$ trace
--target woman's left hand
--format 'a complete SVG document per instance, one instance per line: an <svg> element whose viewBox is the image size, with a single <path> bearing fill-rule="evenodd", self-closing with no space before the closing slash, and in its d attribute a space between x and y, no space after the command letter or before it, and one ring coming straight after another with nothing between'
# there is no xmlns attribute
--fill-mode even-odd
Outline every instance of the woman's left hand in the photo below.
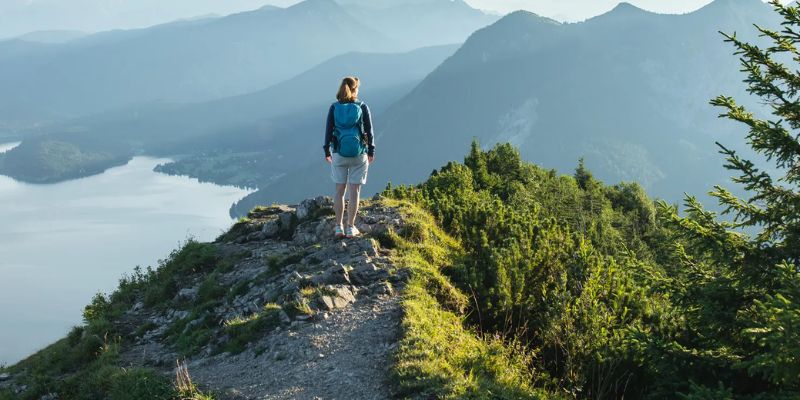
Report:
<svg viewBox="0 0 800 400"><path fill-rule="evenodd" d="M368 163L371 164L372 164L374 160L374 156L368 156Z"/></svg>

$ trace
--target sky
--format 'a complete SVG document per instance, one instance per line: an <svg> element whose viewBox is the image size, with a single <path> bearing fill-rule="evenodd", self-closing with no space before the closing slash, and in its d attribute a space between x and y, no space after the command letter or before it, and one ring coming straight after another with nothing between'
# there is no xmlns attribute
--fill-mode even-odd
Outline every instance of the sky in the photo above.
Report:
<svg viewBox="0 0 800 400"><path fill-rule="evenodd" d="M49 30L74 30L92 32L114 29L126 29L149 26L170 21L211 14L225 15L236 12L254 9L267 4L289 6L299 0L89 0L0 0L0 38L13 37L34 31ZM523 9L561 21L579 21L611 10L620 0L466 0L471 6L502 14ZM648 10L665 13L685 13L698 9L711 0L627 0L631 3Z"/></svg>

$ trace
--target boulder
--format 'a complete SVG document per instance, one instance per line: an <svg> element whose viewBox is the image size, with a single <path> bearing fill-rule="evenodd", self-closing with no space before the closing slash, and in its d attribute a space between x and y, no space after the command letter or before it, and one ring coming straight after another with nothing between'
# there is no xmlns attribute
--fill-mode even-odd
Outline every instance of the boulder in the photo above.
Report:
<svg viewBox="0 0 800 400"><path fill-rule="evenodd" d="M286 212L279 215L280 228L283 233L292 229L292 225L296 216L294 212Z"/></svg>
<svg viewBox="0 0 800 400"><path fill-rule="evenodd" d="M380 281L382 282L377 282L369 286L369 293L372 295L391 295L394 293L394 289L390 283L385 281Z"/></svg>
<svg viewBox="0 0 800 400"><path fill-rule="evenodd" d="M249 234L245 239L249 242L258 241L262 241L266 239L267 235L262 231L257 231L259 232L254 232Z"/></svg>
<svg viewBox="0 0 800 400"><path fill-rule="evenodd" d="M360 250L363 250L370 257L375 257L379 256L379 246L374 239L367 238L362 240L358 243Z"/></svg>
<svg viewBox="0 0 800 400"><path fill-rule="evenodd" d="M336 286L332 288L335 291L336 295L334 298L334 304L337 308L341 308L347 305L356 301L355 295L353 293L348 287L344 286Z"/></svg>
<svg viewBox="0 0 800 400"><path fill-rule="evenodd" d="M308 218L313 215L321 209L326 208L332 207L333 202L330 197L322 196L312 199L307 199L302 201L297 207L296 215L299 220L304 220Z"/></svg>
<svg viewBox="0 0 800 400"><path fill-rule="evenodd" d="M267 237L273 237L279 233L281 227L280 223L278 219L273 219L268 221L263 225L262 232Z"/></svg>
<svg viewBox="0 0 800 400"><path fill-rule="evenodd" d="M298 205L296 213L297 217L301 221L305 219L315 211L317 207L316 203L314 199L305 199Z"/></svg>
<svg viewBox="0 0 800 400"><path fill-rule="evenodd" d="M318 300L319 305L325 310L330 311L334 310L336 308L335 305L333 297L329 296L320 296Z"/></svg>
<svg viewBox="0 0 800 400"><path fill-rule="evenodd" d="M377 266L373 263L365 263L356 267L349 273L353 282L361 285L365 285L376 281L380 281L388 279L389 275L388 271Z"/></svg>
<svg viewBox="0 0 800 400"><path fill-rule="evenodd" d="M348 270L345 266L334 262L334 265L321 274L315 276L310 279L311 283L316 286L344 284L351 284L351 281Z"/></svg>

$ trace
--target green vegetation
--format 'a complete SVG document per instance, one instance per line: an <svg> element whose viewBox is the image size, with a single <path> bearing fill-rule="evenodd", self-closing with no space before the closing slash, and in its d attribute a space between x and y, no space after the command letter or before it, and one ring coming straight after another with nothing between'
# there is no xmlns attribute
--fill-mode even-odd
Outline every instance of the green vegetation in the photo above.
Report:
<svg viewBox="0 0 800 400"><path fill-rule="evenodd" d="M152 323L127 331L119 322L123 314L133 306L137 298L144 298L149 306L162 307L175 296L176 281L198 272L212 272L220 260L215 247L190 240L179 249L172 252L166 260L160 261L157 270L149 268L145 271L137 267L132 275L121 278L117 291L109 295L97 294L86 307L83 314L85 325L73 328L66 337L7 369L11 373L22 377L19 383L27 385L28 389L21 395L14 395L10 390L0 391L0 399L36 399L54 392L59 398L80 400L111 399L129 400L146 398L151 399L211 399L195 389L190 393L173 385L171 380L152 370L138 368L130 369L122 367L119 356L127 340L142 335L148 330L155 327ZM205 331L200 327L185 333L177 328L176 345L180 351L188 352L197 348L198 344L207 339L202 336ZM210 300L221 292L211 278L216 275L212 273L200 287L198 298ZM193 316L209 305L207 301L191 312ZM201 322L210 325L211 317ZM192 320L188 318L179 322L185 324Z"/></svg>
<svg viewBox="0 0 800 400"><path fill-rule="evenodd" d="M378 235L381 246L393 249L394 262L412 274L403 293L402 335L393 370L394 391L401 397L459 399L743 399L771 400L800 398L800 134L800 73L796 65L786 66L776 60L800 61L800 6L784 6L776 1L772 3L785 20L782 33L757 28L773 44L762 49L728 36L740 56L749 91L771 106L778 121L759 120L729 97L720 96L711 102L724 110L723 116L748 126L748 143L774 167L765 171L720 144L727 165L750 196L743 200L719 185L711 194L722 204L724 220L688 195L682 214L676 206L653 200L635 182L608 186L596 180L581 159L573 176L563 176L522 161L518 150L504 143L484 152L475 141L463 163L451 162L414 187L386 188L383 202L404 214L402 230ZM191 354L212 340L211 329L221 323L211 312L222 298L235 298L250 289L246 283L227 288L219 282L219 269L231 267L218 254L215 246L191 241L154 269L134 271L111 296L97 295L84 311L85 326L73 329L67 337L9 369L13 374L25 371L26 399L54 393L69 399L203 397L185 377L175 386L151 370L119 368L119 353L127 337L146 333L146 326L127 333L118 324L120 315L141 297L149 308L173 303L180 279L202 272L204 278L188 316L175 322L164 335L182 353ZM298 297L282 305L269 304L256 314L223 322L228 341L220 350L236 353L280 324L283 311L292 317L313 312L308 304L328 291L305 286ZM266 279L307 255L296 253L264 260L267 268L257 280ZM232 229L246 229L244 220Z"/></svg>
<svg viewBox="0 0 800 400"><path fill-rule="evenodd" d="M130 151L120 151L115 148L103 146L79 146L70 141L57 139L34 139L25 141L16 148L6 153L0 155L0 172L21 181L35 183L50 183L90 176L104 171L109 168L126 164L131 158Z"/></svg>
<svg viewBox="0 0 800 400"><path fill-rule="evenodd" d="M681 321L680 314L669 301L669 294L661 290L666 279L650 244L662 241L666 234L656 222L654 205L635 184L607 187L596 181L581 164L574 177L560 176L522 161L516 150L509 145L500 145L485 153L474 144L464 164L451 163L432 175L428 181L414 188L402 187L386 192L390 197L409 200L430 211L446 232L454 237L465 255L443 265L447 278L433 276L434 296L444 305L449 296L441 295L444 279L452 280L461 292L470 294L472 300L452 303L449 308L455 311L470 308L468 322L477 331L500 336L512 343L525 343L529 354L528 374L539 377L536 383L542 389L558 388L554 391L565 396L616 397L633 393L634 382L646 387L661 379L655 372L651 377L642 369L640 335L672 335ZM423 224L410 223L401 234L413 242L426 243L430 230Z"/></svg>
<svg viewBox="0 0 800 400"><path fill-rule="evenodd" d="M399 235L380 237L382 244L399 248L400 260L415 272L406 294L405 333L396 369L402 393L432 392L443 397L470 397L470 393L489 393L500 398L538 397L534 389L568 398L786 399L800 397L800 274L798 264L800 257L800 146L796 135L783 126L785 120L793 130L800 128L800 75L774 59L800 59L795 31L800 25L800 9L775 3L788 29L780 33L759 29L775 44L763 50L730 37L748 75L749 90L771 105L780 122L758 120L730 98L721 96L711 103L726 110L724 116L749 127L748 140L754 150L773 162L781 177L775 178L720 144L728 169L738 172L735 182L744 185L751 197L742 200L720 186L712 192L733 220L724 221L702 207L694 197L686 197L686 215L681 217L676 206L650 200L637 184L604 185L596 180L581 161L573 176L561 176L522 161L516 149L506 143L483 152L475 141L464 163L449 163L417 187L386 188L385 196L425 209L455 242L451 244L430 223L414 217ZM483 344L499 346L498 354L514 354L516 358L503 358L497 374L459 361L462 348L449 347L456 339L446 337L448 330L479 332L470 336L500 338ZM513 386L530 392L504 394L500 382L520 382ZM437 315L445 309L454 314L449 320ZM468 309L463 320L458 320L462 306ZM467 303L457 293L470 294ZM465 383L464 375L476 379ZM450 281L456 288L445 289Z"/></svg>
<svg viewBox="0 0 800 400"><path fill-rule="evenodd" d="M146 307L162 306L170 302L177 293L179 279L194 273L210 272L216 267L220 260L214 245L190 240L179 250L175 250L166 261L161 261L159 267L154 270L148 269L147 273L136 277L135 281L138 287L144 290L144 303Z"/></svg>
<svg viewBox="0 0 800 400"><path fill-rule="evenodd" d="M236 186L242 188L255 188L263 185L272 176L264 176L264 172L273 170L272 166L275 155L263 152L234 152L230 150L203 152L203 153L182 158L176 161L158 165L154 171L172 175L195 177L202 182L209 182Z"/></svg>
<svg viewBox="0 0 800 400"><path fill-rule="evenodd" d="M244 351L247 345L254 340L263 336L280 325L280 317L281 307L276 304L266 304L261 312L245 318L238 318L224 322L225 331L230 337L229 342L225 344L223 351L227 351L235 354Z"/></svg>
<svg viewBox="0 0 800 400"><path fill-rule="evenodd" d="M403 304L405 312L403 320L403 335L397 355L394 371L396 393L401 396L420 395L424 398L464 399L469 398L549 398L542 392L532 388L537 378L528 369L529 354L519 347L507 346L498 339L478 337L474 331L464 327L462 314L470 300L461 291L453 286L442 271L464 256L459 244L437 227L431 216L407 201L386 200L387 205L400 208L407 225L401 234L391 232L384 238L395 250L395 262L410 269L412 276L404 293Z"/></svg>

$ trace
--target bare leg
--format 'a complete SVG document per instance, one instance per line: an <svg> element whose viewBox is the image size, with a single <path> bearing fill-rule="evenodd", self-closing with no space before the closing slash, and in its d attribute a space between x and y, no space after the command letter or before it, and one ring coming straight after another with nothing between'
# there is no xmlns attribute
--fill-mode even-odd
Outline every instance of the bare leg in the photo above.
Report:
<svg viewBox="0 0 800 400"><path fill-rule="evenodd" d="M348 217L347 222L348 226L354 226L359 206L359 202L361 185L359 184L347 184L348 200Z"/></svg>
<svg viewBox="0 0 800 400"><path fill-rule="evenodd" d="M339 226L343 226L344 202L344 197L345 191L347 184L336 184L336 194L334 198L334 204L335 220Z"/></svg>

